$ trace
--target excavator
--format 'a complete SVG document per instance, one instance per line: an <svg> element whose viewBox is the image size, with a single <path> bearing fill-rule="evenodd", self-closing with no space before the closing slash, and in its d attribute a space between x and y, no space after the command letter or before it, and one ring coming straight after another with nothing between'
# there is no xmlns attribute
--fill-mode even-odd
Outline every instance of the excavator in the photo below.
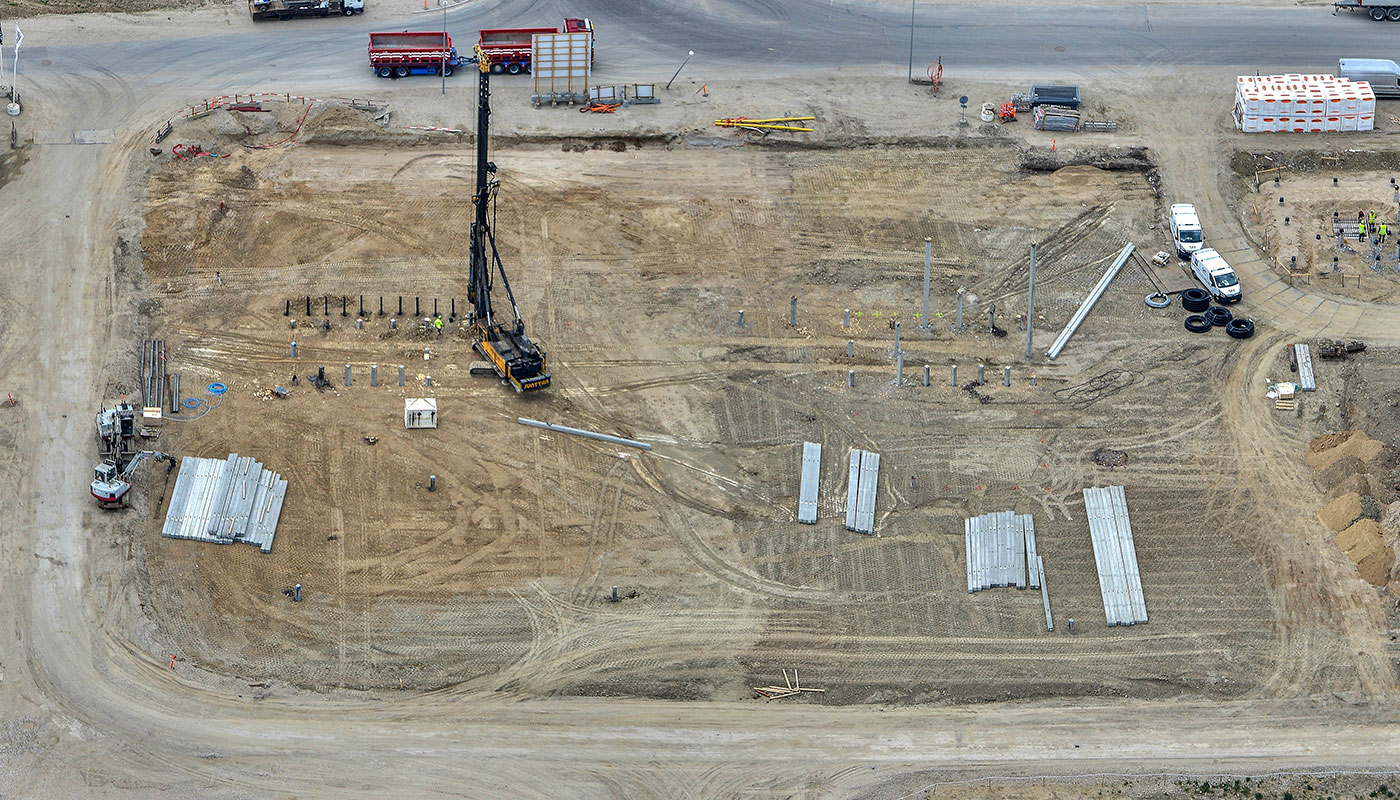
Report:
<svg viewBox="0 0 1400 800"><path fill-rule="evenodd" d="M94 478L91 484L91 493L99 502L102 508L114 508L123 505L123 500L132 487L131 478L142 463L148 460L168 461L167 474L176 467L176 459L168 453L153 451L139 451L133 455L124 467L119 467L116 461L108 460L94 468Z"/></svg>
<svg viewBox="0 0 1400 800"><path fill-rule="evenodd" d="M475 216L471 228L470 242L468 298L472 305L469 321L473 331L474 348L490 365L492 371L519 392L536 391L550 386L545 350L525 335L525 327L498 252L493 232L495 205L499 184L494 177L496 165L488 160L488 142L490 107L490 55L477 46L476 51L479 69L476 182L473 198ZM507 321L498 318L493 309L491 298L493 267L500 277L510 304L512 319Z"/></svg>

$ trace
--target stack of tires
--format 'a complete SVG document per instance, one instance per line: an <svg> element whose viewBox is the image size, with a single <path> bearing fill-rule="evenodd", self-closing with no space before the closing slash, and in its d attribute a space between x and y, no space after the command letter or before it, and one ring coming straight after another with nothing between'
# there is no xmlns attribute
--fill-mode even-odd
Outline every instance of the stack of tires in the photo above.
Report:
<svg viewBox="0 0 1400 800"><path fill-rule="evenodd" d="M1192 314L1184 320L1185 329L1194 333L1206 333L1217 327L1223 327L1227 335L1236 339L1247 339L1253 336L1255 328L1253 321L1243 318L1236 318L1229 309L1222 306L1211 306L1211 296L1202 288L1191 288L1182 293L1181 300L1183 308Z"/></svg>

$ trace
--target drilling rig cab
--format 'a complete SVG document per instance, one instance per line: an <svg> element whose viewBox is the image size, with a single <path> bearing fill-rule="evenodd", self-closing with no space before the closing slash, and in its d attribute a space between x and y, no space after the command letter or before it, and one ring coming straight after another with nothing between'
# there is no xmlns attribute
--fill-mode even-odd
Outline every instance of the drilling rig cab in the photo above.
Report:
<svg viewBox="0 0 1400 800"><path fill-rule="evenodd" d="M471 228L468 299L472 306L469 321L473 331L475 350L492 365L495 372L519 393L547 388L550 384L545 351L529 338L496 246L493 232L498 184L495 178L496 165L488 160L490 101L490 57L477 46L476 51L479 69L476 180L473 202L475 215ZM491 297L493 274L499 275L510 306L510 319L497 319Z"/></svg>

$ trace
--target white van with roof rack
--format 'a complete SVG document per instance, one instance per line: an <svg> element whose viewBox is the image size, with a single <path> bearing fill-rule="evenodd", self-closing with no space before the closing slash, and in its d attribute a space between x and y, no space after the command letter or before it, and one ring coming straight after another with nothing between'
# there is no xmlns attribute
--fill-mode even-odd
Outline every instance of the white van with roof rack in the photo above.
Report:
<svg viewBox="0 0 1400 800"><path fill-rule="evenodd" d="M1241 300L1242 292L1238 278L1233 269L1217 251L1211 248L1205 248L1193 252L1191 258L1192 273L1218 303L1232 303Z"/></svg>
<svg viewBox="0 0 1400 800"><path fill-rule="evenodd" d="M1169 209L1169 227L1178 255L1184 258L1203 248L1203 235L1197 212L1192 204L1172 204Z"/></svg>

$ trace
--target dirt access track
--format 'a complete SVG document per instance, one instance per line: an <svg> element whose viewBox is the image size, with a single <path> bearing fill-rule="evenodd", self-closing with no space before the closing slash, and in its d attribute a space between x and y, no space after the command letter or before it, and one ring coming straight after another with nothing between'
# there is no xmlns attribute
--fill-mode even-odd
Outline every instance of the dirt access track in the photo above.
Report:
<svg viewBox="0 0 1400 800"><path fill-rule="evenodd" d="M1022 171L1022 147L1045 159L1049 142L1028 131L951 131L956 95L932 102L902 85L868 95L864 78L830 79L813 91L882 106L878 115L822 108L823 122L861 134L817 141L811 148L715 147L712 106L654 108L687 135L642 135L628 118L501 126L535 139L499 140L502 251L532 330L550 351L557 385L543 397L523 398L463 372L472 357L455 320L439 340L402 319L391 335L379 296L461 303L470 154L464 142L387 141L382 131L336 148L310 137L282 153L245 153L233 132L181 130L232 157L153 167L144 133L155 112L113 101L100 122L120 132L107 148L22 148L32 155L4 189L14 208L25 208L57 225L37 237L27 216L0 218L0 234L27 244L7 263L0 378L22 387L19 406L0 410L0 469L13 487L17 513L4 519L0 793L17 796L916 796L976 777L1056 775L1090 781L1089 789L1161 797L1181 789L1167 781L1135 791L1108 775L1388 769L1400 747L1391 707L1395 667L1380 608L1385 597L1360 581L1315 514L1324 500L1300 460L1309 439L1346 423L1323 397L1283 416L1261 398L1284 344L1319 332L1396 344L1394 309L1288 289L1256 261L1238 264L1249 295L1238 310L1260 320L1260 335L1244 343L1186 333L1176 306L1160 313L1142 305L1149 283L1135 267L1122 275L1056 365L1021 359L1027 246L1040 241L1039 350L1070 313L1123 241L1163 248L1162 203L1182 195L1196 200L1235 250L1248 247L1231 194L1220 189L1232 150L1252 147L1230 133L1204 78L1183 74L1149 86L1114 84L1126 130L1087 138L1041 172ZM222 379L232 388L223 403L196 421L167 422L159 444L183 455L255 454L295 484L274 553L164 540L155 534L171 484L146 474L127 514L100 514L85 497L93 406L133 388L138 339L160 334L187 393ZM1075 635L1044 632L1038 596L1001 589L968 596L957 535L963 515L1011 507L1035 515L1057 618L1079 621ZM1092 484L1124 483L1137 530L1151 620L1145 627L1105 630L1078 490ZM885 456L875 538L842 529L844 450L861 445ZM797 468L803 439L823 441L822 522L794 523ZM646 454L557 437L516 426L529 415L639 437L655 446ZM289 328L286 302L310 297L347 297L350 317L330 305L331 331ZM444 405L442 428L409 434L400 428L401 397L431 393ZM935 244L934 332L919 332L917 320L924 236ZM748 687L782 681L783 668L826 696L764 703ZM401 122L460 125L461 99L449 110L408 96ZM910 384L893 387L891 318L900 319ZM1148 147L1135 170L1102 172L1112 145ZM712 99L750 82L748 101L789 88L737 79L709 84ZM75 103L50 113L56 130L97 128ZM950 331L956 288L967 287L968 332ZM260 400L272 384L303 377L287 400ZM323 363L336 386L323 394L303 378ZM1089 459L1106 446L1127 455L1112 470ZM1191 112L1155 103L1164 82ZM29 321L65 312L63 335ZM1044 796L1076 796L1083 783L1051 784ZM1006 339L982 326L993 301ZM359 295L374 309L363 328L354 328ZM799 295L799 325L786 326L787 297ZM294 605L279 593L294 581L308 589ZM988 384L965 389L983 363Z"/></svg>
<svg viewBox="0 0 1400 800"><path fill-rule="evenodd" d="M1023 360L1026 248L1040 241L1036 331L1047 344L1124 242L1162 248L1161 203L1144 173L1071 166L1048 172L1022 172L1017 149L1000 141L863 150L681 149L623 142L497 147L502 196L498 233L524 317L552 355L553 390L525 398L465 373L473 354L457 318L440 338L398 313L400 295L423 315L463 308L472 151L451 146L386 150L310 146L162 164L148 184L142 245L151 295L149 332L165 339L186 388L221 380L232 388L219 407L191 422L167 422L161 444L184 455L254 454L293 484L272 554L159 538L169 478L152 477L136 533L152 615L178 655L217 672L317 689L429 689L451 685L527 693L740 700L795 666L827 703L914 703L1087 696L1230 698L1373 690L1391 681L1373 605L1340 555L1319 547L1308 524L1317 504L1302 474L1236 455L1285 439L1252 397L1232 403L1226 387L1260 382L1252 356L1273 341L1201 337L1182 329L1179 309L1150 310L1141 301L1152 286L1137 266L1125 272L1057 364ZM1034 514L1058 626L1048 634L1038 592L965 592L962 518L1003 508ZM1079 490L1117 482L1128 488L1151 624L1107 629ZM843 530L846 451L857 446L883 454L876 537ZM824 443L820 523L794 523L801 441ZM644 439L655 446L645 453L520 427L522 415ZM932 237L935 265L933 330L918 329L922 237ZM442 423L434 432L402 430L402 397L436 396ZM301 384L287 400L268 400L265 389L324 367L335 382L323 393ZM907 384L894 387L892 322L900 322ZM1113 470L1090 459L1103 446L1127 452L1127 466ZM968 290L967 333L952 327L957 288ZM293 605L280 590L302 583L309 600ZM787 325L788 296L799 296L798 326ZM986 332L990 305L1009 337ZM633 598L607 603L611 585ZM1312 578L1294 585L1301 558ZM983 364L987 386L970 386Z"/></svg>

